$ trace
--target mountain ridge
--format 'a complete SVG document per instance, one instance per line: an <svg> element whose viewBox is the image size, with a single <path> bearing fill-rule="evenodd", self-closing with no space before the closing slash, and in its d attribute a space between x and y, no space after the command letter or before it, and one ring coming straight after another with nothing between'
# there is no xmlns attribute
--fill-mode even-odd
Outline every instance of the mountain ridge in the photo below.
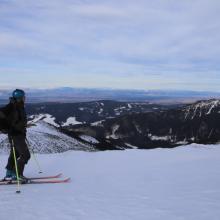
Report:
<svg viewBox="0 0 220 220"><path fill-rule="evenodd" d="M205 144L214 144L220 142L220 99L211 99L209 100L201 100L192 104L184 105L157 105L152 103L134 102L119 102L107 100L78 103L52 103L34 104L27 106L29 123L36 123L37 126L32 128L28 131L28 137L32 145L46 146L44 152L60 152L73 149L89 151L98 150L120 150L132 148L147 149L160 147L165 148L169 148L192 143ZM0 145L7 145L0 137ZM36 148L37 152L43 152L42 148ZM48 144L53 148L47 148ZM65 143L69 143L69 147Z"/></svg>

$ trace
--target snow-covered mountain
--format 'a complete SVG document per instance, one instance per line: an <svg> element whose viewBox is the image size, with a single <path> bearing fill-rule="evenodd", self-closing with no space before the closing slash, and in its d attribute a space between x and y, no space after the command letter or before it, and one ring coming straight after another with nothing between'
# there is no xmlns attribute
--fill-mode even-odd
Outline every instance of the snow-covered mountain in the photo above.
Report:
<svg viewBox="0 0 220 220"><path fill-rule="evenodd" d="M211 100L201 101L199 101L194 104L192 104L183 109L185 112L185 118L188 119L195 119L193 118L198 117L200 118L205 116L206 115L215 114L219 114L220 112L220 100L212 99Z"/></svg>
<svg viewBox="0 0 220 220"><path fill-rule="evenodd" d="M37 152L62 152L70 149L91 150L104 150L134 148L146 149L160 147L175 147L184 144L196 143L207 144L220 142L220 101L213 99L198 102L188 105L163 106L146 103L129 103L123 102L105 101L81 103L64 103L56 104L50 103L38 104L34 104L27 107L30 122L35 123L38 125L30 129L28 133L28 139L35 148ZM5 146L8 142L0 140L0 144Z"/></svg>
<svg viewBox="0 0 220 220"><path fill-rule="evenodd" d="M27 138L31 148L34 152L41 153L58 153L70 150L95 151L94 150L96 149L89 143L91 142L82 142L61 132L61 131L52 125L49 124L44 121L41 120L34 124L37 126L34 126L29 129L28 130L27 134ZM0 152L8 152L10 148L9 146L8 139L6 135L0 134Z"/></svg>
<svg viewBox="0 0 220 220"><path fill-rule="evenodd" d="M97 124L77 126L71 129L71 132L88 133L95 138L102 140L102 145L114 147L117 149L122 149L132 147L141 148L170 147L178 146L183 144L196 143L201 143L205 144L212 143L218 143L220 140L220 100L208 100L206 101L202 101L189 105L171 109L124 115L120 116L116 118L108 119Z"/></svg>
<svg viewBox="0 0 220 220"><path fill-rule="evenodd" d="M37 116L41 115L46 117L48 121L52 122L53 125L62 126L66 126L78 124L82 124L95 123L109 118L113 118L124 115L136 113L140 113L152 111L158 111L168 109L173 107L176 105L169 105L171 106L153 104L148 102L122 102L106 100L89 102L73 103L48 103L30 104L26 106L27 111L28 115Z"/></svg>

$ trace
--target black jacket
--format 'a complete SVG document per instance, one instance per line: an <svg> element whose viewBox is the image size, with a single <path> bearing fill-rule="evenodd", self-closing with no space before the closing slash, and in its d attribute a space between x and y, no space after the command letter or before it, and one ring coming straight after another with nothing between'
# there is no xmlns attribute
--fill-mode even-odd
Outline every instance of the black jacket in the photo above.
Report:
<svg viewBox="0 0 220 220"><path fill-rule="evenodd" d="M24 104L20 102L16 102L16 100L12 98L11 97L9 104L2 108L0 110L3 114L2 115L1 113L2 119L4 114L4 117L7 128L8 134L13 136L20 135L26 135L27 119L26 113L25 111Z"/></svg>

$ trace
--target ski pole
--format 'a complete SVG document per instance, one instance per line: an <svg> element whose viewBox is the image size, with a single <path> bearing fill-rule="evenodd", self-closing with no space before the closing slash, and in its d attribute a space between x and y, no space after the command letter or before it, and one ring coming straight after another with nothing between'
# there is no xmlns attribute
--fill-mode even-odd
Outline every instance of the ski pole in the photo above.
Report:
<svg viewBox="0 0 220 220"><path fill-rule="evenodd" d="M11 139L12 148L13 152L14 160L16 173L17 183L17 189L16 193L20 193L21 192L20 189L20 184L18 170L17 161L15 149L13 140Z"/></svg>
<svg viewBox="0 0 220 220"><path fill-rule="evenodd" d="M26 137L26 142L28 146L29 150L30 149L34 159L39 171L37 172L39 173L43 173L41 169L40 165L38 161L32 148L28 140L27 139Z"/></svg>

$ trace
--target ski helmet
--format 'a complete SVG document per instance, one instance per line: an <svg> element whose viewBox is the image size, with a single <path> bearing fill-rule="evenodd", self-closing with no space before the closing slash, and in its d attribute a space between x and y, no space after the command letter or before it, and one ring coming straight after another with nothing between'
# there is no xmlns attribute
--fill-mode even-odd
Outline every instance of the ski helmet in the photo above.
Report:
<svg viewBox="0 0 220 220"><path fill-rule="evenodd" d="M23 90L17 89L13 91L12 96L12 97L16 99L20 99L25 97L25 92Z"/></svg>

